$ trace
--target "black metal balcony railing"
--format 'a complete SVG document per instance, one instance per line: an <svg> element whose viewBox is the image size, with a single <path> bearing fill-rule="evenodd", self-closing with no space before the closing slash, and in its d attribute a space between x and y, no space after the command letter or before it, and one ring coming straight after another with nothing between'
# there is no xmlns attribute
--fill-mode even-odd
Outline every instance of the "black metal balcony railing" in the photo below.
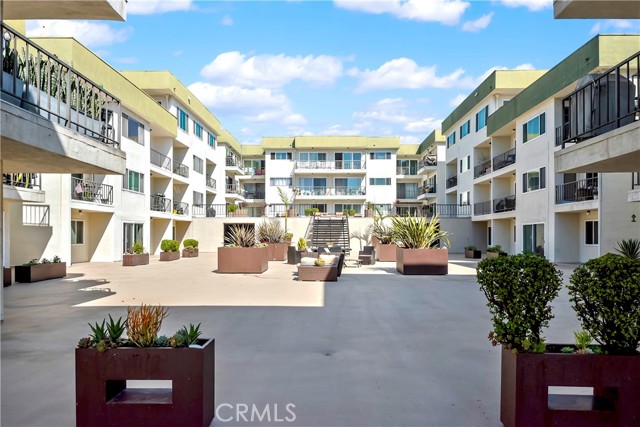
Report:
<svg viewBox="0 0 640 427"><path fill-rule="evenodd" d="M189 215L189 204L184 202L173 202L173 214L180 215Z"/></svg>
<svg viewBox="0 0 640 427"><path fill-rule="evenodd" d="M151 196L150 201L150 209L153 211L169 213L172 212L172 202L170 198L167 198L162 195L157 194Z"/></svg>
<svg viewBox="0 0 640 427"><path fill-rule="evenodd" d="M439 217L448 218L464 218L471 217L471 205L467 204L432 204L425 207L427 216L431 216L437 213Z"/></svg>
<svg viewBox="0 0 640 427"><path fill-rule="evenodd" d="M226 193L229 194L237 194L241 195L244 193L243 192L240 186L236 184L226 184Z"/></svg>
<svg viewBox="0 0 640 427"><path fill-rule="evenodd" d="M171 171L172 169L172 163L171 158L151 148L150 153L150 160L151 164L163 169Z"/></svg>
<svg viewBox="0 0 640 427"><path fill-rule="evenodd" d="M53 122L106 144L118 148L120 144L120 132L114 132L115 112L119 112L120 101L96 83L81 74L55 56L30 41L19 33L2 23L2 73L0 73L0 85L4 100L48 119Z"/></svg>
<svg viewBox="0 0 640 427"><path fill-rule="evenodd" d="M12 173L8 174L3 174L3 184L18 187L32 189L40 189L40 175L36 173Z"/></svg>
<svg viewBox="0 0 640 427"><path fill-rule="evenodd" d="M435 194L437 190L436 184L428 184L423 186L423 190L424 194Z"/></svg>
<svg viewBox="0 0 640 427"><path fill-rule="evenodd" d="M342 170L360 170L365 169L365 162L361 160L353 161L335 160L337 161L297 161L295 165L295 169L319 169Z"/></svg>
<svg viewBox="0 0 640 427"><path fill-rule="evenodd" d="M448 189L457 186L457 176L454 176L446 180L446 189Z"/></svg>
<svg viewBox="0 0 640 427"><path fill-rule="evenodd" d="M593 200L598 197L598 180L597 176L592 178L589 178L559 185L556 185L556 204Z"/></svg>
<svg viewBox="0 0 640 427"><path fill-rule="evenodd" d="M340 186L336 187L298 187L297 192L298 197L303 196L359 196L366 195L366 191L365 187L357 187Z"/></svg>
<svg viewBox="0 0 640 427"><path fill-rule="evenodd" d="M244 171L244 175L251 176L260 176L265 175L265 170L266 169L262 168L245 167L243 170Z"/></svg>
<svg viewBox="0 0 640 427"><path fill-rule="evenodd" d="M514 148L493 158L493 171L495 171L515 163L516 161L516 149Z"/></svg>
<svg viewBox="0 0 640 427"><path fill-rule="evenodd" d="M228 166L233 167L238 166L238 158L231 156L227 156L226 159L226 166Z"/></svg>
<svg viewBox="0 0 640 427"><path fill-rule="evenodd" d="M474 167L474 178L477 178L486 174L491 173L491 169L492 161L490 160Z"/></svg>
<svg viewBox="0 0 640 427"><path fill-rule="evenodd" d="M245 190L244 193L244 197L247 199L251 199L255 200L260 199L264 199L265 197L265 192L263 191L255 191Z"/></svg>
<svg viewBox="0 0 640 427"><path fill-rule="evenodd" d="M113 205L113 188L111 185L103 184L77 178L71 178L71 197L73 200L77 200L101 204L108 205Z"/></svg>
<svg viewBox="0 0 640 427"><path fill-rule="evenodd" d="M172 167L173 173L174 173L180 176L187 178L189 177L189 168L185 165L179 162L175 161L173 161L173 169Z"/></svg>
<svg viewBox="0 0 640 427"><path fill-rule="evenodd" d="M226 204L208 204L210 205L202 204L193 204L192 207L192 212L193 216L204 217L226 217Z"/></svg>
<svg viewBox="0 0 640 427"><path fill-rule="evenodd" d="M474 205L473 212L474 215L481 215L490 214L491 212L491 201L486 201L484 202L475 203Z"/></svg>
<svg viewBox="0 0 640 427"><path fill-rule="evenodd" d="M556 145L561 145L565 148L566 143L576 143L624 126L640 119L640 106L637 89L638 82L637 78L640 67L640 51L576 90L562 101L564 120L561 126L556 129Z"/></svg>
<svg viewBox="0 0 640 427"><path fill-rule="evenodd" d="M516 195L511 195L502 198L494 199L493 202L494 213L504 212L511 211L515 210L516 206Z"/></svg>
<svg viewBox="0 0 640 427"><path fill-rule="evenodd" d="M640 172L633 172L632 175L632 183L631 188L633 191L636 187L640 187Z"/></svg>
<svg viewBox="0 0 640 427"><path fill-rule="evenodd" d="M216 180L213 178L206 178L206 187L210 189L216 190Z"/></svg>

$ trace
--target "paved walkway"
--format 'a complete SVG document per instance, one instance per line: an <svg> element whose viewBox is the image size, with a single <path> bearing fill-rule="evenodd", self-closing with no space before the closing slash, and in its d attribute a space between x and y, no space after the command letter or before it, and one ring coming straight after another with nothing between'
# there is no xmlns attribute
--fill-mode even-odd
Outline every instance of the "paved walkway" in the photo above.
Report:
<svg viewBox="0 0 640 427"><path fill-rule="evenodd" d="M337 283L299 282L293 279L294 266L274 261L263 275L217 275L215 254L205 253L198 258L161 263L152 257L151 265L125 268L113 263L78 264L69 268L67 279L15 285L5 289L5 320L2 325L1 426L68 427L75 425L74 350L79 338L90 333L87 323L103 319L109 312L116 317L126 315L126 306L143 302L170 306L170 315L163 324L162 334L170 335L184 324L201 322L205 336L216 337L216 405L226 404L220 413L226 421L214 420L215 425L370 426L499 426L499 351L486 340L490 325L485 299L475 280L475 263L453 255L448 276L400 276L391 263L346 268ZM564 291L555 303L556 315L546 336L549 341L569 342L578 326ZM230 415L239 404L254 405L261 411L270 404L271 420L245 422ZM273 417L276 403L280 419L291 415L283 408L294 403L295 422L276 421ZM569 273L574 266L562 266Z"/></svg>

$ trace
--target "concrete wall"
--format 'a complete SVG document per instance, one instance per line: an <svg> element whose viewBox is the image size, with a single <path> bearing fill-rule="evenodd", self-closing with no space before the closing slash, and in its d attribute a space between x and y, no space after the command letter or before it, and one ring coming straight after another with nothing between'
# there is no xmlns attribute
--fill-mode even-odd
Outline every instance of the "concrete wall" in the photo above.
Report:
<svg viewBox="0 0 640 427"><path fill-rule="evenodd" d="M580 213L559 213L555 214L554 228L555 226L554 244L555 246L553 250L554 254L553 259L554 262L569 262L574 263L580 261L580 249L583 244L583 238L580 233L582 227L579 221Z"/></svg>
<svg viewBox="0 0 640 427"><path fill-rule="evenodd" d="M629 173L618 173L614 174L603 174L600 180L601 189L599 191L599 197L601 205L600 238L600 254L604 254L609 252L616 253L614 249L617 245L618 241L631 238L640 239L640 203L629 203L627 200L627 192L630 188L631 177ZM631 222L631 218L635 213L637 222Z"/></svg>

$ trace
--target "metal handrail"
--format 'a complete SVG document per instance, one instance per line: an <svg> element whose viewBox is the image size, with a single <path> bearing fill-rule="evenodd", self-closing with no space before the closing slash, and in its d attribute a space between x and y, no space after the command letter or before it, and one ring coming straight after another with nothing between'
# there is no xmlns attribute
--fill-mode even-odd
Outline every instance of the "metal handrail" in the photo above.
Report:
<svg viewBox="0 0 640 427"><path fill-rule="evenodd" d="M477 178L481 176L486 174L491 173L492 160L489 160L474 167L474 178Z"/></svg>
<svg viewBox="0 0 640 427"><path fill-rule="evenodd" d="M150 208L152 211L163 212L171 212L172 208L172 202L170 198L167 198L162 195L151 195L150 202Z"/></svg>
<svg viewBox="0 0 640 427"><path fill-rule="evenodd" d="M173 173L174 173L180 176L187 178L189 177L189 168L185 165L181 163L174 160L173 163Z"/></svg>
<svg viewBox="0 0 640 427"><path fill-rule="evenodd" d="M166 170L171 170L172 160L167 156L153 149L150 149L150 160L151 164Z"/></svg>
<svg viewBox="0 0 640 427"><path fill-rule="evenodd" d="M516 206L516 195L511 195L506 197L498 198L493 200L493 212L495 213L511 211L515 210Z"/></svg>
<svg viewBox="0 0 640 427"><path fill-rule="evenodd" d="M175 202L174 200L173 205L173 214L180 215L189 215L189 204L184 202Z"/></svg>
<svg viewBox="0 0 640 427"><path fill-rule="evenodd" d="M457 176L454 176L446 180L446 189L448 189L457 186Z"/></svg>
<svg viewBox="0 0 640 427"><path fill-rule="evenodd" d="M516 161L516 149L514 148L507 151L493 158L493 171L495 171L515 163Z"/></svg>
<svg viewBox="0 0 640 427"><path fill-rule="evenodd" d="M303 196L359 196L366 195L366 187L351 187L347 186L329 187L320 187L304 186L296 188L298 197Z"/></svg>
<svg viewBox="0 0 640 427"><path fill-rule="evenodd" d="M71 197L73 200L77 200L107 205L113 205L113 186L73 177L71 179Z"/></svg>
<svg viewBox="0 0 640 427"><path fill-rule="evenodd" d="M334 161L296 161L295 166L296 169L319 169L342 170L361 170L365 169L365 161L363 160L356 161L352 160L348 161L340 160Z"/></svg>
<svg viewBox="0 0 640 427"><path fill-rule="evenodd" d="M396 167L396 175L417 175L417 172L418 168L409 166L410 167Z"/></svg>
<svg viewBox="0 0 640 427"><path fill-rule="evenodd" d="M492 205L490 200L488 201L480 202L474 204L473 213L475 215L481 215L490 214L491 212L491 207Z"/></svg>
<svg viewBox="0 0 640 427"><path fill-rule="evenodd" d="M32 189L40 189L40 175L37 173L8 173L3 175L3 184L18 187Z"/></svg>
<svg viewBox="0 0 640 427"><path fill-rule="evenodd" d="M596 177L588 178L572 182L556 185L556 197L555 204L593 200L598 197L598 178Z"/></svg>
<svg viewBox="0 0 640 427"><path fill-rule="evenodd" d="M211 189L216 190L216 179L208 177L206 179L206 187Z"/></svg>

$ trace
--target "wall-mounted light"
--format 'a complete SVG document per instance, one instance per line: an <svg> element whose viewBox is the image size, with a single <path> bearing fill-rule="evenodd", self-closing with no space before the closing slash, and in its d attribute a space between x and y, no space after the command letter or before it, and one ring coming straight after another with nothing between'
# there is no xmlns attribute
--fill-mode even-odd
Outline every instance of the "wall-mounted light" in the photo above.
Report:
<svg viewBox="0 0 640 427"><path fill-rule="evenodd" d="M634 214L632 214L631 219L632 217L632 221L630 222L636 222L636 215Z"/></svg>
<svg viewBox="0 0 640 427"><path fill-rule="evenodd" d="M587 210L586 213L587 216L589 216L591 212L590 210Z"/></svg>

